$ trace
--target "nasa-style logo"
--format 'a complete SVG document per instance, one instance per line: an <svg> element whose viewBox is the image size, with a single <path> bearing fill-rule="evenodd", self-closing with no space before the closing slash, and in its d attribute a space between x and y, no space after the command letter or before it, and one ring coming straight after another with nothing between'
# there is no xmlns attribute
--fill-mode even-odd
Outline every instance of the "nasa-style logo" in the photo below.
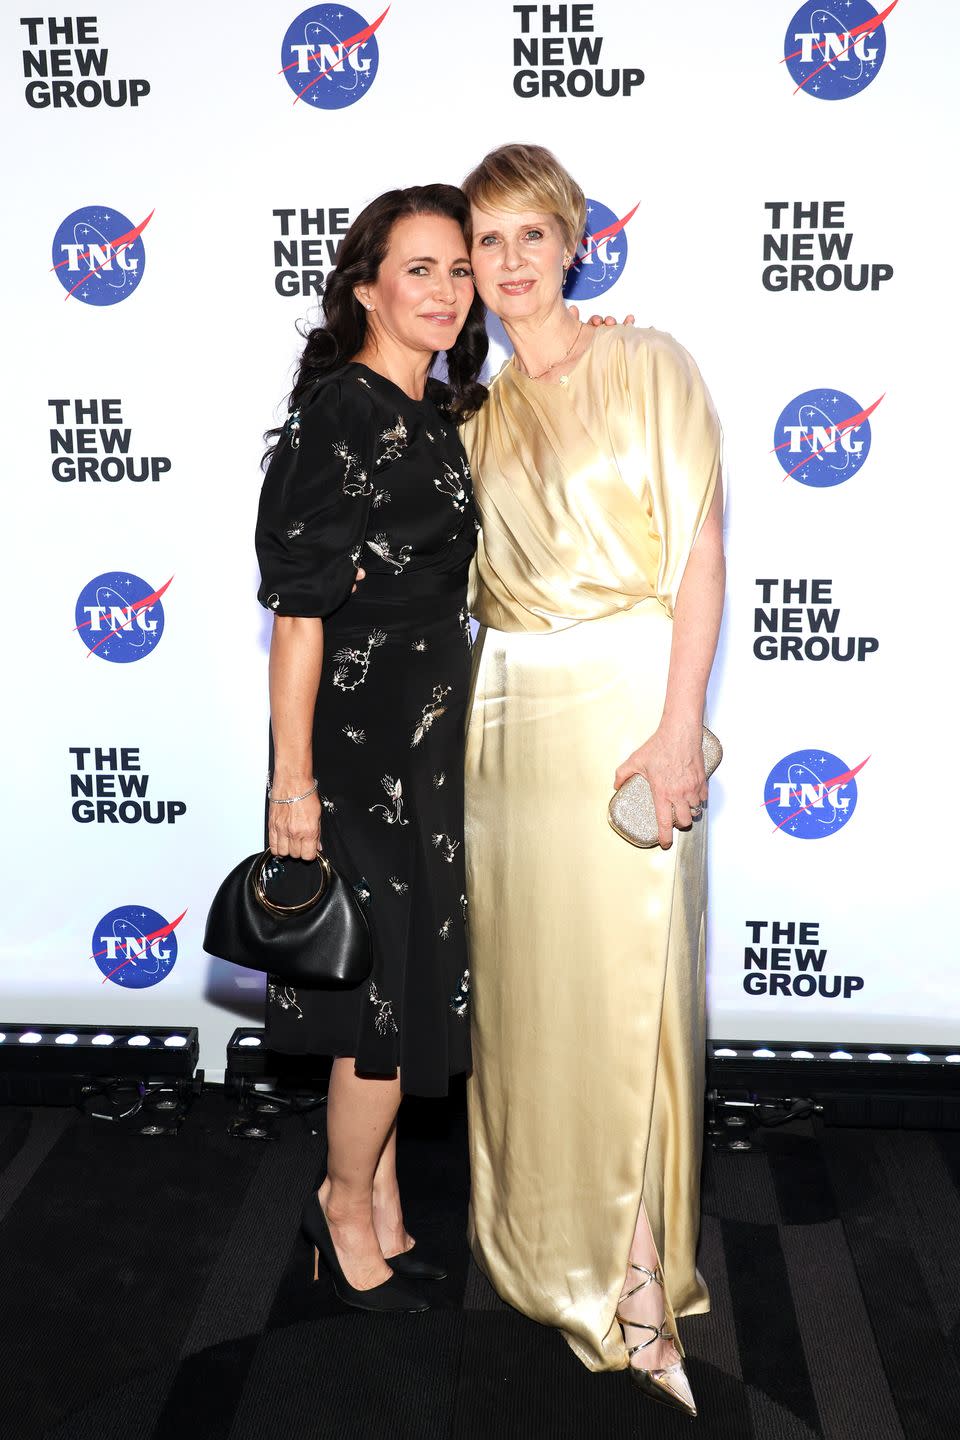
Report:
<svg viewBox="0 0 960 1440"><path fill-rule="evenodd" d="M877 77L885 56L886 38L883 22L899 2L894 0L880 13L866 0L835 0L826 4L814 4L807 0L794 16L787 30L784 43L784 62L796 86L794 94L801 89L820 100L841 100L861 92Z"/></svg>
<svg viewBox="0 0 960 1440"><path fill-rule="evenodd" d="M295 95L295 103L301 99L314 107L328 110L345 108L364 97L376 77L379 63L379 50L375 34L388 12L390 6L371 24L349 7L322 3L300 13L289 26L283 40L281 56L281 71Z"/></svg>
<svg viewBox="0 0 960 1440"><path fill-rule="evenodd" d="M786 405L777 420L774 441L774 452L786 476L808 486L824 488L844 483L861 469L870 452L872 436L869 418L882 401L883 394L866 409L842 390L816 389L801 393Z"/></svg>
<svg viewBox="0 0 960 1440"><path fill-rule="evenodd" d="M799 839L820 839L834 834L849 822L856 809L858 790L855 778L867 762L869 756L852 769L836 756L824 750L802 750L786 756L774 766L767 778L764 790L764 807L774 822L776 829Z"/></svg>
<svg viewBox="0 0 960 1440"><path fill-rule="evenodd" d="M73 297L90 305L105 306L116 304L131 295L141 281L145 265L145 250L142 235L154 212L136 226L121 212L104 206L90 206L74 211L64 219L55 233L52 250L52 268L66 292L66 299Z"/></svg>
<svg viewBox="0 0 960 1440"><path fill-rule="evenodd" d="M173 576L158 590L136 575L126 572L109 572L93 578L81 591L75 606L75 629L90 653L113 663L132 663L147 656L158 644L164 630L164 612L161 599L171 583Z"/></svg>
<svg viewBox="0 0 960 1440"><path fill-rule="evenodd" d="M113 909L104 916L94 929L91 956L104 976L102 983L111 982L126 989L144 989L158 984L168 976L177 960L178 946L174 932L187 912L183 912L170 923L158 912L146 906L126 905Z"/></svg>
<svg viewBox="0 0 960 1440"><path fill-rule="evenodd" d="M624 217L619 218L609 208L597 201L587 199L587 226L575 258L568 272L564 287L564 298L573 301L588 301L606 293L617 281L623 272L628 257L628 246L625 228L639 207L639 202Z"/></svg>

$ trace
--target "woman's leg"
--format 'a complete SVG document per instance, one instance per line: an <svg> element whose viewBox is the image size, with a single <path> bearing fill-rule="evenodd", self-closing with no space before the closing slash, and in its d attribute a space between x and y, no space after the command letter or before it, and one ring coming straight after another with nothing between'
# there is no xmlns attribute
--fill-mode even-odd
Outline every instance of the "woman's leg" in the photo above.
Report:
<svg viewBox="0 0 960 1440"><path fill-rule="evenodd" d="M641 1202L623 1289L624 1295L646 1279L645 1271L656 1272L659 1264L659 1258L644 1206ZM637 1321L650 1326L659 1326L665 1317L664 1292L659 1284L650 1282L627 1299L621 1299L617 1312L623 1319ZM679 1361L680 1356L671 1341L656 1340L630 1357L630 1365L646 1370L664 1369ZM653 1338L652 1331L628 1326L624 1331L628 1349ZM635 1265L642 1266L643 1270L630 1268Z"/></svg>
<svg viewBox="0 0 960 1440"><path fill-rule="evenodd" d="M357 1077L352 1058L342 1057L333 1062L327 1101L328 1174L319 1191L319 1197L346 1280L356 1289L370 1289L390 1279L393 1273L385 1262L374 1222L374 1182L383 1151L394 1127L401 1096L399 1078L391 1080Z"/></svg>
<svg viewBox="0 0 960 1440"><path fill-rule="evenodd" d="M397 1128L395 1120L382 1151L373 1182L373 1213L374 1225L382 1253L386 1257L393 1257L412 1249L414 1242L405 1229L396 1170Z"/></svg>

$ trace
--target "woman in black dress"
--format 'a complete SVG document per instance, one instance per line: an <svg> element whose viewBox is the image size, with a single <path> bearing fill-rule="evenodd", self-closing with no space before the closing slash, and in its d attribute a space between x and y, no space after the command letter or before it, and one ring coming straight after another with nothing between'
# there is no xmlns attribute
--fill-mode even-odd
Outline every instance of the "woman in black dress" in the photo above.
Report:
<svg viewBox="0 0 960 1440"><path fill-rule="evenodd" d="M465 584L477 537L471 478L455 425L480 406L486 392L475 382L487 348L482 306L475 296L464 233L469 207L454 187L437 185L387 193L367 207L350 228L323 297L325 325L310 332L262 493L257 530L261 602L274 612L269 679L274 753L268 840L273 854L312 860L321 841L332 864L353 884L368 917L374 956L372 979L352 992L309 991L272 982L268 989L268 1036L272 1049L335 1056L328 1092L328 1175L305 1211L305 1227L332 1272L340 1298L364 1309L425 1309L403 1280L443 1274L418 1257L404 1226L395 1169L395 1121L402 1092L443 1096L450 1076L469 1068L468 970L463 842L462 749L471 660ZM427 378L440 350L447 353L448 386Z"/></svg>

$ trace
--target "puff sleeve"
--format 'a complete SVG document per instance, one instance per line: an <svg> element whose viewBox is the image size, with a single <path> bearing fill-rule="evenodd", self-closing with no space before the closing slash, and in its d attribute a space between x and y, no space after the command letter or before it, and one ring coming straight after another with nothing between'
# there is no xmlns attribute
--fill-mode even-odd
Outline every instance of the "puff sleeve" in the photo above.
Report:
<svg viewBox="0 0 960 1440"><path fill-rule="evenodd" d="M377 429L372 395L355 377L336 377L323 381L288 420L263 482L256 529L256 547L261 576L258 600L277 615L325 618L339 608L350 595L365 534L372 496Z"/></svg>

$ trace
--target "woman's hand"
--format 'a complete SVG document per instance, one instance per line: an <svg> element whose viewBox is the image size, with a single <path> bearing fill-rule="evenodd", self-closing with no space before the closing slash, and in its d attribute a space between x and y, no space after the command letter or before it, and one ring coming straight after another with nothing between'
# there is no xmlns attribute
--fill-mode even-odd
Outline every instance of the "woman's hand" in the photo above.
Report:
<svg viewBox="0 0 960 1440"><path fill-rule="evenodd" d="M366 572L362 568L358 568L355 577L355 583L353 584L351 593L355 592L359 583L366 578Z"/></svg>
<svg viewBox="0 0 960 1440"><path fill-rule="evenodd" d="M701 812L701 807L707 800L707 785L702 752L702 726L698 724L681 727L661 727L620 765L615 774L614 787L618 790L629 777L636 773L643 775L650 785L654 801L661 847L667 849L672 845L674 818L679 829L688 829Z"/></svg>
<svg viewBox="0 0 960 1440"><path fill-rule="evenodd" d="M602 326L613 326L619 324L634 326L636 322L634 314L628 314L622 321L618 321L612 316L603 317L596 315L591 316L585 323L595 328ZM579 321L579 311L577 306L572 305L568 307L570 313Z"/></svg>
<svg viewBox="0 0 960 1440"><path fill-rule="evenodd" d="M322 808L318 793L314 793L293 804L279 804L271 802L269 811L268 832L269 849L273 855L310 861L315 860L321 847L320 832ZM271 788L280 798L302 793L313 784L312 778L298 783L288 783L282 778L275 780Z"/></svg>

